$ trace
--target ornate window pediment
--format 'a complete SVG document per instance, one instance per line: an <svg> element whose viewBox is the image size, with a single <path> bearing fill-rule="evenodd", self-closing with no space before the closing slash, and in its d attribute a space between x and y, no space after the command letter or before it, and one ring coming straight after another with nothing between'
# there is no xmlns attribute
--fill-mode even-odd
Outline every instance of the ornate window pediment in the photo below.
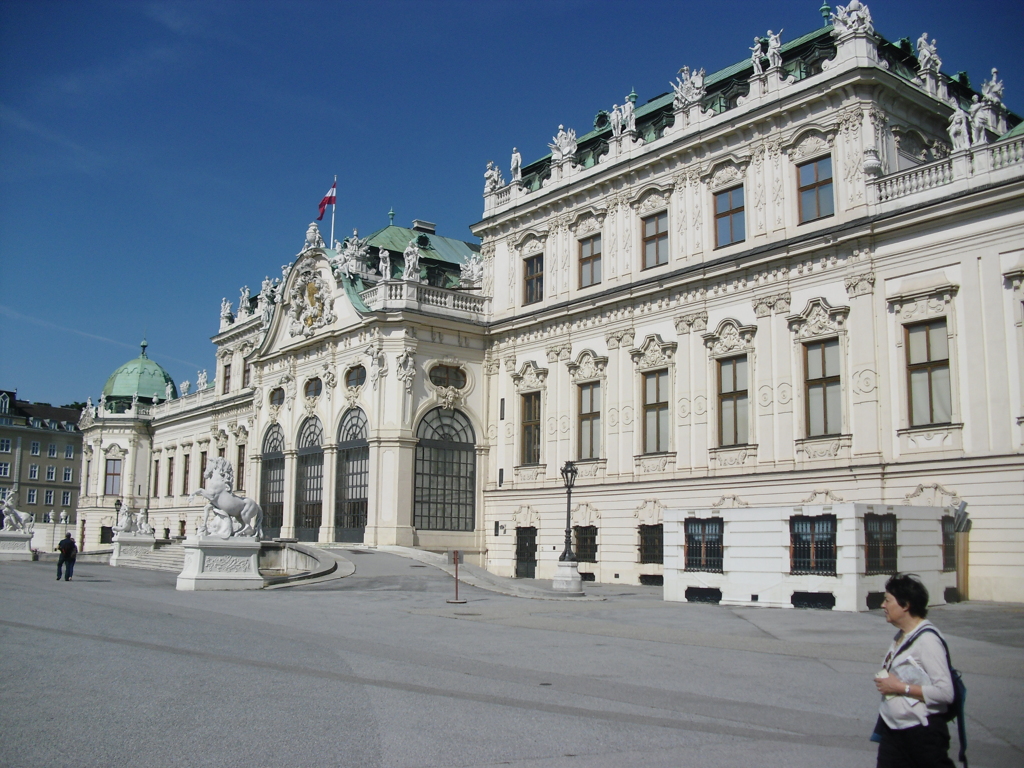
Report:
<svg viewBox="0 0 1024 768"><path fill-rule="evenodd" d="M743 183L745 179L745 171L747 163L730 158L713 166L707 178L707 186L713 191L737 185Z"/></svg>
<svg viewBox="0 0 1024 768"><path fill-rule="evenodd" d="M647 336L640 346L631 350L630 355L637 369L641 371L658 368L663 368L672 362L677 346L677 342L664 342L658 334L652 334Z"/></svg>
<svg viewBox="0 0 1024 768"><path fill-rule="evenodd" d="M818 129L812 129L799 134L787 150L787 154L793 162L801 162L805 160L830 153L834 140L834 135Z"/></svg>
<svg viewBox="0 0 1024 768"><path fill-rule="evenodd" d="M675 326L678 334L690 333L692 331L705 331L707 327L707 322L708 316L706 311L700 311L679 316L675 318Z"/></svg>
<svg viewBox="0 0 1024 768"><path fill-rule="evenodd" d="M583 237L600 232L607 214L607 210L588 210L580 212L571 225L570 229L576 237Z"/></svg>
<svg viewBox="0 0 1024 768"><path fill-rule="evenodd" d="M837 335L846 330L846 322L849 312L849 307L831 307L824 298L814 298L809 301L801 313L790 315L787 319L790 331L794 333L797 339L804 339Z"/></svg>
<svg viewBox="0 0 1024 768"><path fill-rule="evenodd" d="M722 357L752 351L757 326L743 326L736 320L729 318L720 322L715 332L702 335L705 345L713 357Z"/></svg>
<svg viewBox="0 0 1024 768"><path fill-rule="evenodd" d="M527 233L516 243L515 248L521 255L531 255L541 252L544 248L547 237L547 233L540 233L531 231Z"/></svg>
<svg viewBox="0 0 1024 768"><path fill-rule="evenodd" d="M580 352L575 361L570 361L566 363L571 379L576 382L595 380L604 378L606 374L606 368L609 358L598 356L591 350L587 349Z"/></svg>
<svg viewBox="0 0 1024 768"><path fill-rule="evenodd" d="M952 299L960 287L950 282L942 272L922 278L903 281L898 292L887 296L887 301L901 322L906 322L933 317L947 316Z"/></svg>
<svg viewBox="0 0 1024 768"><path fill-rule="evenodd" d="M656 211L664 210L668 207L671 193L670 189L663 190L658 188L654 188L641 191L632 204L633 209L641 216L645 216Z"/></svg>
<svg viewBox="0 0 1024 768"><path fill-rule="evenodd" d="M539 368L534 361L525 361L517 373L512 373L512 379L517 392L524 392L542 390L546 388L546 380L548 372L548 368Z"/></svg>

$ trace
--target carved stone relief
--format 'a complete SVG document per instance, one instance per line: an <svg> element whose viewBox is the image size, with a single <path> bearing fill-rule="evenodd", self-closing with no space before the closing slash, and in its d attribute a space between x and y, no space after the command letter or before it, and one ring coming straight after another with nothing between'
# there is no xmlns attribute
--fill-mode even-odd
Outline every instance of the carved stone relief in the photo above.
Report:
<svg viewBox="0 0 1024 768"><path fill-rule="evenodd" d="M630 355L636 368L641 371L665 366L671 363L678 344L674 342L664 342L658 334L648 335L640 347L630 350Z"/></svg>
<svg viewBox="0 0 1024 768"><path fill-rule="evenodd" d="M845 326L849 311L848 307L832 307L822 298L814 298L808 302L803 312L794 315L790 315L787 319L790 330L798 340L834 335L845 331Z"/></svg>
<svg viewBox="0 0 1024 768"><path fill-rule="evenodd" d="M756 332L756 326L741 326L738 321L731 319L725 319L719 325L715 332L703 335L704 342L711 355L715 357L727 355L742 351L750 351L753 347L753 339Z"/></svg>

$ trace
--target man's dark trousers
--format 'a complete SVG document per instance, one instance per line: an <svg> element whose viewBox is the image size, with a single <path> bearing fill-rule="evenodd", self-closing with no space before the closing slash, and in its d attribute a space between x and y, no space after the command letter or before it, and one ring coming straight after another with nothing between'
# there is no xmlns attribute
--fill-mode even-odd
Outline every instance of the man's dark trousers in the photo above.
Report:
<svg viewBox="0 0 1024 768"><path fill-rule="evenodd" d="M62 575L62 568L64 571L64 579L69 581L72 577L75 563L75 558L66 556L65 554L61 553L58 560L57 579L59 580Z"/></svg>

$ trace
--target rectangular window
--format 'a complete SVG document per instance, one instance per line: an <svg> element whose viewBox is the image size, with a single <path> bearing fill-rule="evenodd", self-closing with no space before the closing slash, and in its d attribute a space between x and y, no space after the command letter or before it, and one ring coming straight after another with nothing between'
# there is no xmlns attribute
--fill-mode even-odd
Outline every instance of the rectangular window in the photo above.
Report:
<svg viewBox="0 0 1024 768"><path fill-rule="evenodd" d="M597 563L597 526L574 526L573 530L575 537L575 545L577 561L582 562Z"/></svg>
<svg viewBox="0 0 1024 768"><path fill-rule="evenodd" d="M247 388L251 386L251 366L247 364L244 364L243 371L243 379L242 384L243 388Z"/></svg>
<svg viewBox="0 0 1024 768"><path fill-rule="evenodd" d="M647 269L668 263L668 218L667 211L642 219L643 229L643 268Z"/></svg>
<svg viewBox="0 0 1024 768"><path fill-rule="evenodd" d="M536 464L540 462L541 425L540 404L540 392L533 392L522 395L522 450L521 459L523 465Z"/></svg>
<svg viewBox="0 0 1024 768"><path fill-rule="evenodd" d="M154 460L153 467L152 484L151 497L156 498L159 494L160 460Z"/></svg>
<svg viewBox="0 0 1024 768"><path fill-rule="evenodd" d="M27 503L33 505L37 503L37 489L29 489L27 496Z"/></svg>
<svg viewBox="0 0 1024 768"><path fill-rule="evenodd" d="M168 456L167 461L167 469L166 492L166 496L174 496L174 487L173 483L174 477L174 456Z"/></svg>
<svg viewBox="0 0 1024 768"><path fill-rule="evenodd" d="M0 462L0 477L10 477L10 466L11 466L9 462Z"/></svg>
<svg viewBox="0 0 1024 768"><path fill-rule="evenodd" d="M62 491L62 506L66 507L71 505L72 501L72 491Z"/></svg>
<svg viewBox="0 0 1024 768"><path fill-rule="evenodd" d="M669 451L669 411L668 370L643 373L644 395L644 453L660 453Z"/></svg>
<svg viewBox="0 0 1024 768"><path fill-rule="evenodd" d="M864 518L865 534L865 574L892 574L897 572L897 541L896 518L895 514L880 514L867 513Z"/></svg>
<svg viewBox="0 0 1024 768"><path fill-rule="evenodd" d="M237 457L235 479L235 490L240 491L244 491L245 469L246 445L237 445Z"/></svg>
<svg viewBox="0 0 1024 768"><path fill-rule="evenodd" d="M44 495L44 505L50 506L54 504L54 490L45 490Z"/></svg>
<svg viewBox="0 0 1024 768"><path fill-rule="evenodd" d="M597 235L579 241L580 263L580 289L598 284L602 281L601 268L601 235Z"/></svg>
<svg viewBox="0 0 1024 768"><path fill-rule="evenodd" d="M185 453L183 457L182 470L182 495L185 495L189 493L190 453Z"/></svg>
<svg viewBox="0 0 1024 768"><path fill-rule="evenodd" d="M63 482L73 482L73 467L65 467L63 474Z"/></svg>
<svg viewBox="0 0 1024 768"><path fill-rule="evenodd" d="M799 222L803 223L834 215L833 183L832 164L831 157L827 157L798 166Z"/></svg>
<svg viewBox="0 0 1024 768"><path fill-rule="evenodd" d="M65 446L64 459L74 459L74 446L70 444Z"/></svg>
<svg viewBox="0 0 1024 768"><path fill-rule="evenodd" d="M749 440L748 415L748 364L747 355L719 360L719 446L742 445L747 444Z"/></svg>
<svg viewBox="0 0 1024 768"><path fill-rule="evenodd" d="M524 260L524 295L523 304L527 305L541 301L543 298L543 274L544 266L542 253Z"/></svg>
<svg viewBox="0 0 1024 768"><path fill-rule="evenodd" d="M5 453L11 453L11 440L7 438L2 438L0 441L0 452Z"/></svg>
<svg viewBox="0 0 1024 768"><path fill-rule="evenodd" d="M121 492L121 480L122 460L118 459L107 459L105 470L105 486L104 491L105 495L119 496Z"/></svg>
<svg viewBox="0 0 1024 768"><path fill-rule="evenodd" d="M715 194L715 213L716 247L722 247L745 240L745 214L743 185L732 189L723 191Z"/></svg>
<svg viewBox="0 0 1024 768"><path fill-rule="evenodd" d="M816 517L796 516L790 517L791 545L791 574L805 574L836 575L836 517L832 515L824 515Z"/></svg>
<svg viewBox="0 0 1024 768"><path fill-rule="evenodd" d="M48 458L57 458L57 448L56 444L48 444Z"/></svg>
<svg viewBox="0 0 1024 768"><path fill-rule="evenodd" d="M953 516L946 515L941 518L942 545L943 563L943 571L948 572L956 570L956 551L955 520Z"/></svg>
<svg viewBox="0 0 1024 768"><path fill-rule="evenodd" d="M948 424L952 420L948 341L946 320L942 319L904 327L908 365L908 384L910 421L911 427L935 424Z"/></svg>
<svg viewBox="0 0 1024 768"><path fill-rule="evenodd" d="M842 429L841 418L840 349L838 339L804 344L806 377L805 385L807 429L808 437L840 434Z"/></svg>
<svg viewBox="0 0 1024 768"><path fill-rule="evenodd" d="M685 521L685 570L694 571L723 572L723 523L721 519L690 519Z"/></svg>
<svg viewBox="0 0 1024 768"><path fill-rule="evenodd" d="M37 441L32 441L30 451L32 456L40 456L40 443Z"/></svg>
<svg viewBox="0 0 1024 768"><path fill-rule="evenodd" d="M39 467L35 464L31 464L29 467L29 474L28 476L30 480L37 480L39 476Z"/></svg>
<svg viewBox="0 0 1024 768"><path fill-rule="evenodd" d="M55 481L56 473L56 467L51 465L46 467L46 480L51 482Z"/></svg>
<svg viewBox="0 0 1024 768"><path fill-rule="evenodd" d="M639 551L641 564L662 564L664 547L663 542L663 525L639 525L640 542Z"/></svg>
<svg viewBox="0 0 1024 768"><path fill-rule="evenodd" d="M223 367L223 383L222 394L227 394L230 392L231 376L231 364L225 364Z"/></svg>
<svg viewBox="0 0 1024 768"><path fill-rule="evenodd" d="M207 464L207 451L203 451L200 453L199 482L201 483L204 481Z"/></svg>
<svg viewBox="0 0 1024 768"><path fill-rule="evenodd" d="M600 392L600 384L598 382L579 385L579 460L600 458L601 413Z"/></svg>

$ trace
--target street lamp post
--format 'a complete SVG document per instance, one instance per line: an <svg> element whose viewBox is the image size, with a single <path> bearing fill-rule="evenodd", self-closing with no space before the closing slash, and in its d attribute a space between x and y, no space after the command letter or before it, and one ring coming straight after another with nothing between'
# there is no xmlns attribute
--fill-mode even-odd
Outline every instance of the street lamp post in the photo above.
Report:
<svg viewBox="0 0 1024 768"><path fill-rule="evenodd" d="M583 595L582 582L577 566L576 556L572 549L571 508L571 499L573 487L578 474L578 469L573 461L566 461L560 471L566 488L567 499L566 516L565 543L564 550L560 556L552 587L556 591L565 593Z"/></svg>

